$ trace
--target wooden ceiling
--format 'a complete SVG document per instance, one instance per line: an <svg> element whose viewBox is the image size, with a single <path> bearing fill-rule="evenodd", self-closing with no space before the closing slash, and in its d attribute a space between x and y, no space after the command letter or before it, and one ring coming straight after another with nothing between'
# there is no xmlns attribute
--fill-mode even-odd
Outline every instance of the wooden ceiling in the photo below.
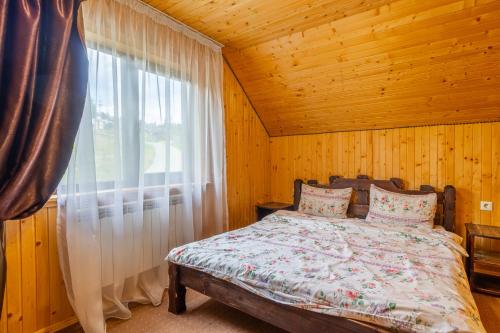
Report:
<svg viewBox="0 0 500 333"><path fill-rule="evenodd" d="M223 52L271 136L368 129L500 120L500 1L496 0L314 0L283 0L277 1L255 0L144 0L144 1L225 45Z"/></svg>

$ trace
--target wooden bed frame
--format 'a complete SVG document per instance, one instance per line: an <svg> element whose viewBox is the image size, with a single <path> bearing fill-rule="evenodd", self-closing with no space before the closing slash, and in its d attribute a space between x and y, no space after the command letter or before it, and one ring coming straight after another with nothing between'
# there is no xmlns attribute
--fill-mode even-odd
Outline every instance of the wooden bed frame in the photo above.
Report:
<svg viewBox="0 0 500 333"><path fill-rule="evenodd" d="M257 295L225 280L217 278L198 270L181 265L169 261L169 286L168 290L169 298L168 311L175 314L180 314L186 310L185 297L187 287L202 293L218 301L287 331L295 333L318 332L378 332L383 329L369 324L336 316L311 311L275 302ZM419 190L409 191L404 189L402 180L395 178L388 180L371 180L366 176L361 175L354 179L347 179L337 176L330 176L328 185L322 185L314 180L309 180L307 184L315 187L332 188L340 188L353 187L353 196L348 211L348 216L352 217L365 218L368 212L369 204L369 190L371 184L391 191L409 194L422 194L435 192L433 186L423 185ZM454 187L447 185L442 192L437 192L438 198L438 208L435 219L435 224L442 225L447 231L454 231L455 223L455 203L456 193ZM294 183L294 211L298 208L303 181L298 179Z"/></svg>

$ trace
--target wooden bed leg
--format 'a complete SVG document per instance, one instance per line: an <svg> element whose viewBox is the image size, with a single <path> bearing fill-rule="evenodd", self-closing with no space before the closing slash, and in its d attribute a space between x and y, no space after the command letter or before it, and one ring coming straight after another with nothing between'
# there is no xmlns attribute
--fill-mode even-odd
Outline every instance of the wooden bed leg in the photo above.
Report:
<svg viewBox="0 0 500 333"><path fill-rule="evenodd" d="M175 314L179 314L186 311L185 297L186 291L186 287L180 284L179 266L173 263L169 262L169 283L168 294L169 296L168 311Z"/></svg>

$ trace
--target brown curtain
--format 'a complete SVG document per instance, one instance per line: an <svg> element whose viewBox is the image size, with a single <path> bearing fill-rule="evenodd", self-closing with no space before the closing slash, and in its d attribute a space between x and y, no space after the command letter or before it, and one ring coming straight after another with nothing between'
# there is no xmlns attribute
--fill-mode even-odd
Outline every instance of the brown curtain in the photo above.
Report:
<svg viewBox="0 0 500 333"><path fill-rule="evenodd" d="M79 9L81 0L0 0L0 200L0 221L27 217L41 208L54 192L68 164L83 110L87 86L88 64L84 42L79 32L78 21ZM4 243L3 236L0 257L0 313L5 283L5 266ZM3 222L0 226L3 235Z"/></svg>

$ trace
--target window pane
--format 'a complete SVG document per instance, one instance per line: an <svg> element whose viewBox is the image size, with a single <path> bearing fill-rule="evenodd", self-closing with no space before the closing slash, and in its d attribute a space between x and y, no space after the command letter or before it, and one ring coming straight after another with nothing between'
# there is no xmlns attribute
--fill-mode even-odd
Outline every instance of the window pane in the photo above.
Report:
<svg viewBox="0 0 500 333"><path fill-rule="evenodd" d="M134 161L134 156L138 155L139 143L143 142L143 169L145 174L155 176L147 179L154 179L163 184L165 172L170 174L171 182L179 182L181 178L179 174L182 170L183 125L182 120L181 82L155 73L143 71L131 59L115 57L108 53L88 48L90 67L89 85L91 108L94 120L96 176L101 188L107 188L116 181L123 182L123 186L134 186L139 169L134 166L139 160ZM145 140L141 141L141 127Z"/></svg>
<svg viewBox="0 0 500 333"><path fill-rule="evenodd" d="M113 69L120 65L120 59L114 58L109 54L104 52L100 52L92 49L88 49L89 58L91 71L89 81L89 87L92 113L93 113L95 141L94 144L97 182L113 180L117 172L115 164L115 152L114 150L116 145L114 131L115 116L119 118L119 105L117 105L119 91L119 83L120 73L115 70L117 76L117 80L113 80Z"/></svg>
<svg viewBox="0 0 500 333"><path fill-rule="evenodd" d="M145 125L144 168L144 173L154 173L165 172L166 168L166 152L167 130L165 100L165 78L151 73L146 73L145 78Z"/></svg>
<svg viewBox="0 0 500 333"><path fill-rule="evenodd" d="M182 171L182 148L183 144L182 142L183 138L182 133L183 133L182 118L181 95L181 85L180 81L171 80L170 83L171 90L170 107L171 111L170 118L171 123L170 126L171 131L170 146L170 172L177 172Z"/></svg>

